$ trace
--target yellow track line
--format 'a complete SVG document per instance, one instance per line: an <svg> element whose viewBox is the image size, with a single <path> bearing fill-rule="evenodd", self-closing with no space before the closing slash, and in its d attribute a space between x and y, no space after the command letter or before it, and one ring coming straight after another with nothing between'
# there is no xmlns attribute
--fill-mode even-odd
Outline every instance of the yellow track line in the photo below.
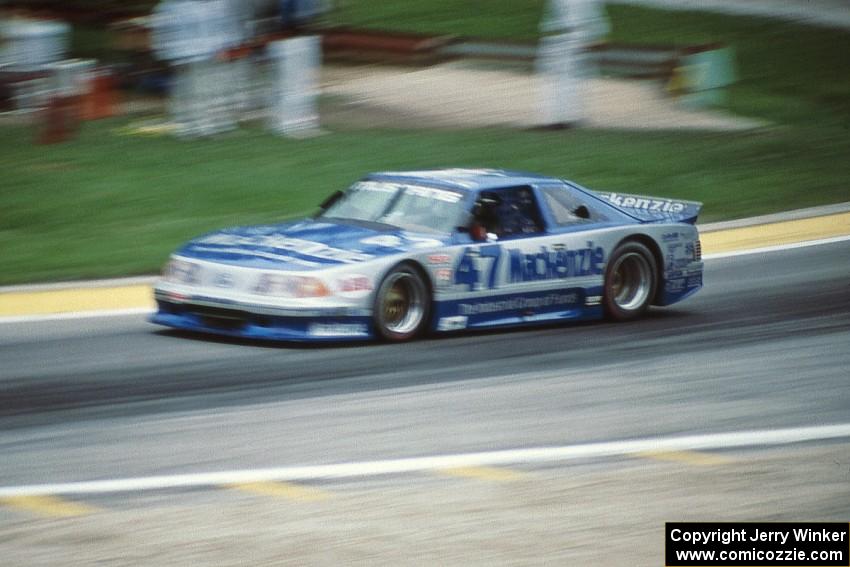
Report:
<svg viewBox="0 0 850 567"><path fill-rule="evenodd" d="M92 514L100 510L87 505L76 502L64 500L53 496L20 496L18 497L9 497L0 499L0 505L23 510L43 516L50 517L74 517Z"/></svg>
<svg viewBox="0 0 850 567"><path fill-rule="evenodd" d="M227 488L247 492L258 495L301 501L321 501L331 498L331 493L321 490L292 483L282 482L259 482L252 483L228 485Z"/></svg>
<svg viewBox="0 0 850 567"><path fill-rule="evenodd" d="M702 233L700 237L704 254L710 254L743 250L815 240L840 236L850 235L850 213L843 213L834 215L774 223L707 233Z"/></svg>
<svg viewBox="0 0 850 567"><path fill-rule="evenodd" d="M522 479L526 475L516 471L504 469L488 467L461 467L457 468L441 469L436 472L443 475L457 477L496 482L508 482Z"/></svg>
<svg viewBox="0 0 850 567"><path fill-rule="evenodd" d="M0 316L14 316L51 314L138 308L154 308L151 287L146 285L131 285L131 286L44 291L0 293Z"/></svg>
<svg viewBox="0 0 850 567"><path fill-rule="evenodd" d="M635 456L649 459L681 463L694 466L718 466L728 464L732 462L732 460L722 456L691 451L661 451L659 452L651 452L637 453Z"/></svg>
<svg viewBox="0 0 850 567"><path fill-rule="evenodd" d="M154 309L151 287L145 284L124 286L44 291L0 293L0 317L7 317L131 309ZM718 253L815 240L839 236L850 235L850 212L833 215L706 233L701 234L703 253L708 254Z"/></svg>

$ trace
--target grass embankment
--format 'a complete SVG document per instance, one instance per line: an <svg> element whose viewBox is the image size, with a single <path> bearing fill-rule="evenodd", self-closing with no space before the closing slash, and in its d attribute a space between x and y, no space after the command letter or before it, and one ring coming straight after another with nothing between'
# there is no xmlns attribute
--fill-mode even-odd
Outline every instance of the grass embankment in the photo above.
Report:
<svg viewBox="0 0 850 567"><path fill-rule="evenodd" d="M757 19L664 12L619 6L610 6L616 39L649 43L723 41L736 46L741 82L730 90L729 107L738 112L771 120L778 126L748 133L699 133L582 131L547 133L487 130L460 132L418 131L378 131L338 132L305 141L281 140L256 130L243 130L221 140L184 143L166 138L127 137L118 133L122 120L87 125L75 143L48 147L31 145L32 133L24 128L0 127L0 256L4 267L0 283L103 277L155 272L175 244L206 230L236 224L273 221L310 212L325 195L369 170L454 166L514 167L571 178L590 186L704 200L704 220L732 218L850 199L847 181L850 177L850 61L841 55L850 52L850 34ZM468 35L521 37L535 33L536 15L510 33L493 24L491 34L478 27ZM381 28L393 28L400 1L362 4L385 7ZM427 3L434 22L446 15ZM463 12L466 2L445 2ZM446 16L448 21L472 21L459 16ZM448 31L425 26L412 31ZM501 13L494 8L477 13Z"/></svg>

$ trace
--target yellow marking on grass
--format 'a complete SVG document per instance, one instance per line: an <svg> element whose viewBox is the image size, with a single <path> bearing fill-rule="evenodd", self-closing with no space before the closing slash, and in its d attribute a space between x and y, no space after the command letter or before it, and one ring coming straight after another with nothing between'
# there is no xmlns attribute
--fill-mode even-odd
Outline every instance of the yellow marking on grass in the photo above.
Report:
<svg viewBox="0 0 850 567"><path fill-rule="evenodd" d="M774 223L700 234L704 254L709 254L736 251L815 240L840 236L850 235L850 212L832 215Z"/></svg>
<svg viewBox="0 0 850 567"><path fill-rule="evenodd" d="M526 475L516 471L504 469L488 467L457 467L459 468L439 469L437 472L444 475L465 478L497 482L508 482L522 479Z"/></svg>
<svg viewBox="0 0 850 567"><path fill-rule="evenodd" d="M328 492L314 488L287 482L258 482L251 483L228 485L229 488L259 495L303 501L320 501L329 499L332 495Z"/></svg>
<svg viewBox="0 0 850 567"><path fill-rule="evenodd" d="M635 456L657 460L681 463L696 466L718 466L728 464L733 460L718 455L702 453L693 451L659 451L657 452L645 452L636 454Z"/></svg>
<svg viewBox="0 0 850 567"><path fill-rule="evenodd" d="M47 315L51 314L141 308L154 308L155 304L150 285L132 285L128 286L25 292L16 292L0 293L0 316Z"/></svg>
<svg viewBox="0 0 850 567"><path fill-rule="evenodd" d="M12 497L0 498L0 505L23 510L43 516L50 517L75 517L96 513L98 509L81 503L65 500L52 496L18 496Z"/></svg>

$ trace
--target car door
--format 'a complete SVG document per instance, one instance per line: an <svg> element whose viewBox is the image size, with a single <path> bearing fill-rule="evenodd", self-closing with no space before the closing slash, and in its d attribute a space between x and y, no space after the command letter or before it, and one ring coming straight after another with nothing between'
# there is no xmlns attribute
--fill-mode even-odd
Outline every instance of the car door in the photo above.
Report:
<svg viewBox="0 0 850 567"><path fill-rule="evenodd" d="M553 234L548 230L537 190L529 185L482 191L473 210L473 234L476 223L483 226L487 235L486 240L464 246L454 266L450 308L444 311L454 315L453 323L470 327L509 324L568 317L582 304L585 289L567 280L598 271L596 251L572 244L567 247L565 235Z"/></svg>

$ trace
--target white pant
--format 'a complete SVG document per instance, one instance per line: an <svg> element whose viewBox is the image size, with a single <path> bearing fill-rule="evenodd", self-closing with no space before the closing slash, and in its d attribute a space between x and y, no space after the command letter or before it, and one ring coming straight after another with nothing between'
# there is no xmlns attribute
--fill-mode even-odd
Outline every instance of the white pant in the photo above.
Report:
<svg viewBox="0 0 850 567"><path fill-rule="evenodd" d="M170 113L179 136L186 137L205 136L232 129L233 125L231 103L228 96L228 82L233 79L227 76L225 63L210 59L176 64L174 68L174 79L170 95Z"/></svg>
<svg viewBox="0 0 850 567"><path fill-rule="evenodd" d="M560 34L542 38L538 49L537 64L537 72L540 79L540 99L541 119L543 124L572 123L580 122L586 116L582 90L582 82L586 75L587 63L582 43L570 38L570 34Z"/></svg>

